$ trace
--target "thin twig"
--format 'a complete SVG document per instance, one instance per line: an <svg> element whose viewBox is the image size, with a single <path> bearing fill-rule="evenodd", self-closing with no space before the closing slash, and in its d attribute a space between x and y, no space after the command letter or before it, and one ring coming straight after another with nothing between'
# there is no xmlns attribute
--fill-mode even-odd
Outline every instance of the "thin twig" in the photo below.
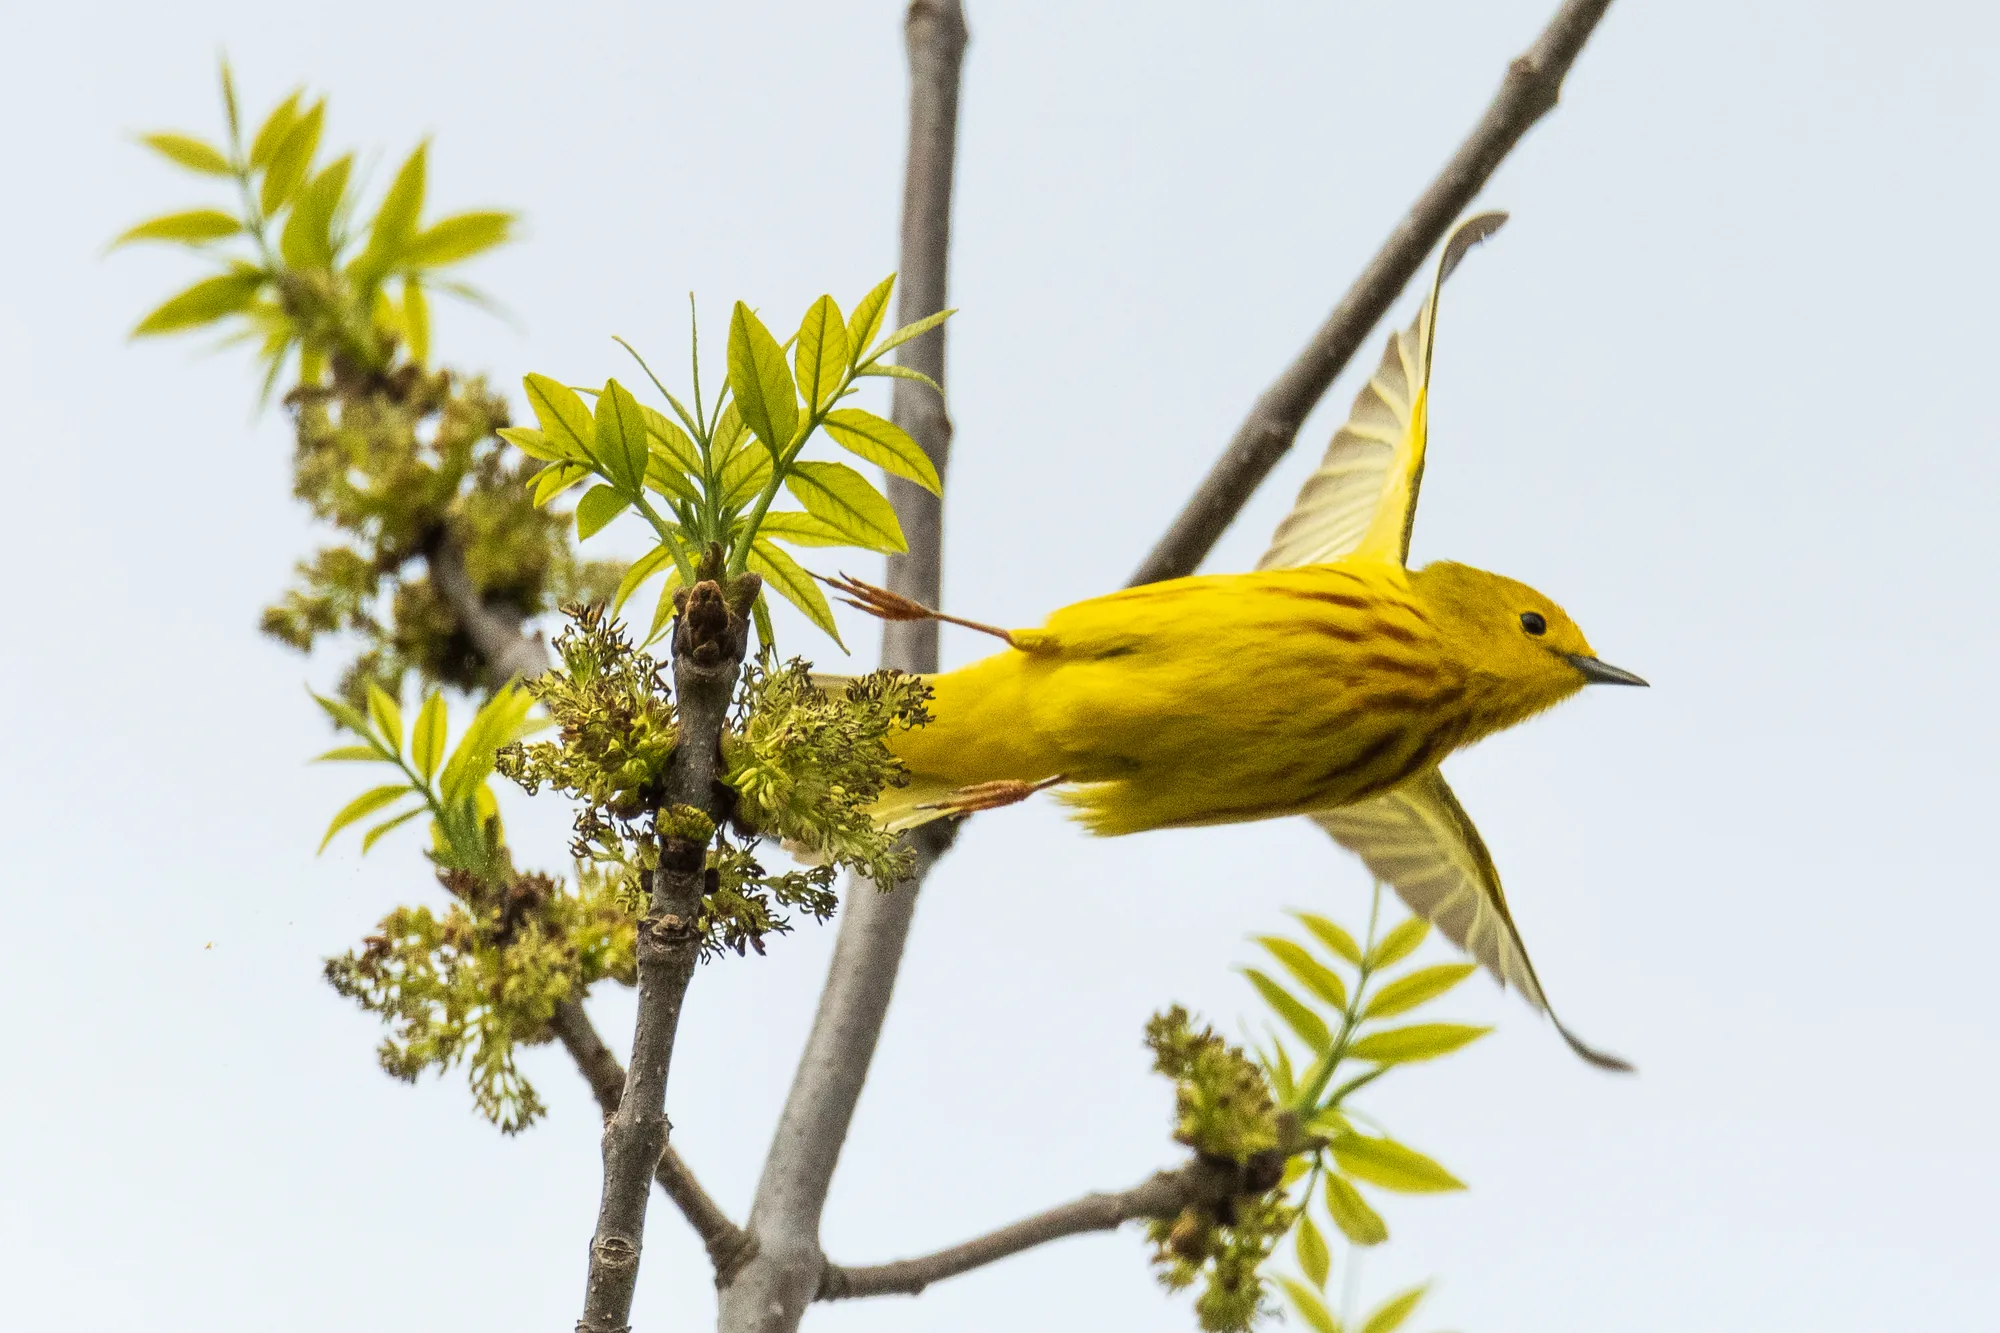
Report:
<svg viewBox="0 0 2000 1333"><path fill-rule="evenodd" d="M1129 582L1136 585L1192 574L1262 481L1293 444L1304 421L1431 251L1527 130L1556 105L1563 79L1611 0L1566 0L1530 49L1511 63L1500 89L1468 137L1412 207L1297 358L1261 396L1215 465Z"/></svg>
<svg viewBox="0 0 2000 1333"><path fill-rule="evenodd" d="M708 1194L675 1148L669 1143L654 1173L665 1193L676 1204L704 1244L716 1272L717 1286L725 1285L755 1248L751 1239ZM616 1111L626 1083L626 1070L602 1040L579 1002L565 1001L558 1004L550 1026L583 1075L606 1118Z"/></svg>
<svg viewBox="0 0 2000 1333"><path fill-rule="evenodd" d="M926 1256L866 1267L826 1266L816 1300L833 1300L883 1295L917 1295L932 1283L977 1269L1033 1248L1071 1236L1115 1229L1131 1220L1173 1218L1191 1203L1219 1201L1228 1191L1215 1183L1215 1174L1198 1161L1177 1170L1158 1173L1140 1185L1120 1193L1094 1193L1021 1220L974 1239Z"/></svg>
<svg viewBox="0 0 2000 1333"><path fill-rule="evenodd" d="M720 1326L726 1333L790 1333L820 1289L825 1263L817 1234L832 1176L881 1032L922 881L952 840L953 825L942 820L915 833L916 871L888 892L864 880L850 880L827 982L758 1186L748 1225L759 1251L723 1289ZM906 13L905 32L910 71L909 138L903 203L898 318L903 325L945 308L960 70L968 33L958 0L912 0ZM941 601L942 510L935 496L893 477L888 488L907 541L907 553L889 558L886 583L897 593L933 608ZM939 396L917 382L893 380L891 417L923 447L941 477L947 469L952 427ZM882 663L905 671L932 672L938 667L938 627L934 621L901 621L884 626ZM901 347L897 359L942 385L946 382L944 328L938 328Z"/></svg>

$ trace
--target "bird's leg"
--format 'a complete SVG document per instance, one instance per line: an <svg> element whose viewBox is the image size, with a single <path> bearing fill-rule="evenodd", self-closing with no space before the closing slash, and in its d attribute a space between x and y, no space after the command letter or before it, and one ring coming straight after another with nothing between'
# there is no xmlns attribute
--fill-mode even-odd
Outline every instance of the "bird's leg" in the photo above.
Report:
<svg viewBox="0 0 2000 1333"><path fill-rule="evenodd" d="M1006 629L940 612L902 595L855 579L844 574L834 579L814 574L814 577L842 595L840 601L884 620L899 621L935 620L960 626L998 637L1014 648L1026 650L1028 637Z"/></svg>
<svg viewBox="0 0 2000 1333"><path fill-rule="evenodd" d="M977 784L957 789L938 801L924 804L916 808L962 816L1015 804L1042 790L1065 781L1067 777L1059 774L1036 782L1006 779Z"/></svg>

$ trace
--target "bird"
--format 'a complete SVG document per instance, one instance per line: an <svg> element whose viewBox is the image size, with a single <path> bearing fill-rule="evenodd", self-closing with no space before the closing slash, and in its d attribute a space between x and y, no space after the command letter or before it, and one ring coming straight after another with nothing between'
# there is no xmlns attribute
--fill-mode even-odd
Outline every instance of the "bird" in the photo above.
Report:
<svg viewBox="0 0 2000 1333"><path fill-rule="evenodd" d="M1642 678L1602 661L1572 618L1548 596L1505 576L1447 560L1409 569L1409 544L1427 457L1429 401L1439 293L1465 254L1507 220L1503 212L1466 219L1450 236L1414 322L1391 333L1384 355L1252 572L1188 576L1128 588L1058 609L1037 629L1008 629L949 615L847 576L827 580L848 603L887 619L939 618L1002 638L1002 652L930 677L929 723L896 735L891 747L910 779L878 802L876 817L891 829L998 807L1051 787L1089 832L1110 836L1297 816L1315 823L1495 978L1547 1016L1569 1047L1592 1065L1621 1071L1630 1065L1581 1041L1554 1013L1511 913L1491 854L1438 767L1449 754L1549 709L1592 684L1644 686Z"/></svg>

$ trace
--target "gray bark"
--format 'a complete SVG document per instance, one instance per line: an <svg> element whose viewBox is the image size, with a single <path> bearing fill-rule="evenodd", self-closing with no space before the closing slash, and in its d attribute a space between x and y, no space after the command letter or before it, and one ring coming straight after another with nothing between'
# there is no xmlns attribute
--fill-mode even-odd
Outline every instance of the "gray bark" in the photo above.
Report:
<svg viewBox="0 0 2000 1333"><path fill-rule="evenodd" d="M818 1294L825 1265L817 1234L829 1187L882 1028L923 880L951 840L951 825L938 822L912 840L918 863L912 877L885 893L866 880L849 880L828 980L758 1186L748 1225L757 1252L723 1290L720 1323L730 1333L779 1333L796 1328L806 1307ZM903 325L945 308L960 69L968 32L957 0L912 0L905 19L910 75L910 126L903 207L898 320ZM888 588L934 607L941 601L942 511L936 496L893 478L889 488L908 542L908 553L889 558ZM941 477L946 473L952 426L937 395L919 383L895 380L891 417L925 449ZM884 628L882 664L913 672L933 672L938 666L938 627L934 621L888 622ZM899 361L945 385L945 329L941 327L900 348Z"/></svg>

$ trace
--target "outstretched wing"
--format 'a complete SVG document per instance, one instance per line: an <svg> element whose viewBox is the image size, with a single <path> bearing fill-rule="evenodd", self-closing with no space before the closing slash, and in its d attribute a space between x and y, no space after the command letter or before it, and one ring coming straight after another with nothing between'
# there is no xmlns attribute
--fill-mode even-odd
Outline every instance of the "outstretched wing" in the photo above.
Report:
<svg viewBox="0 0 2000 1333"><path fill-rule="evenodd" d="M1434 769L1376 798L1314 814L1309 817L1341 844L1360 856L1375 876L1392 886L1404 902L1477 960L1505 986L1511 985L1549 1018L1573 1050L1590 1063L1607 1069L1630 1070L1629 1063L1588 1047L1563 1025L1549 1006L1505 900L1497 870L1480 836L1440 773Z"/></svg>
<svg viewBox="0 0 2000 1333"><path fill-rule="evenodd" d="M1405 562L1423 470L1427 438L1427 399L1438 295L1442 284L1472 247L1499 229L1508 215L1488 212L1464 221L1448 239L1426 299L1410 327L1392 334L1379 367L1355 399L1349 419L1337 430L1318 469L1307 479L1292 510L1280 524L1258 569L1286 568L1325 562L1356 553Z"/></svg>

